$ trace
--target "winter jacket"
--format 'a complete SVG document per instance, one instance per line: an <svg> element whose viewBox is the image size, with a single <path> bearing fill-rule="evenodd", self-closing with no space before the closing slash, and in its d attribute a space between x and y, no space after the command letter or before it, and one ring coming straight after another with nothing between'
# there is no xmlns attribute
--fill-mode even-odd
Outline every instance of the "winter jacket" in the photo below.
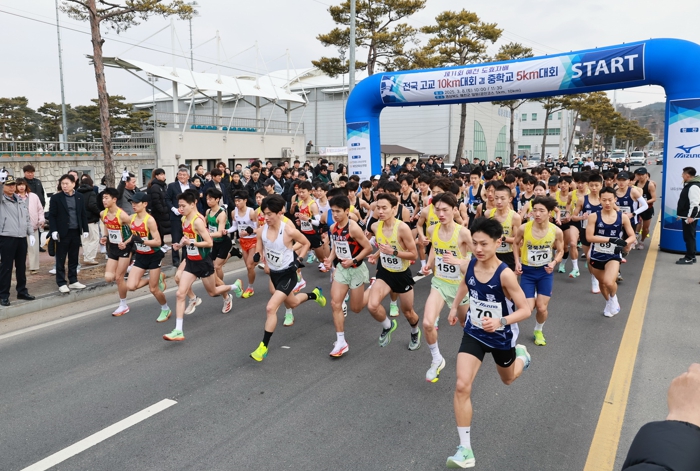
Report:
<svg viewBox="0 0 700 471"><path fill-rule="evenodd" d="M94 191L94 187L87 185L80 185L76 191L82 194L84 199L87 216L87 220L88 224L95 223L99 222L100 213L100 209L97 203L97 195Z"/></svg>
<svg viewBox="0 0 700 471"><path fill-rule="evenodd" d="M667 420L665 421L648 423L641 427L634 439L622 468L623 471L696 471L700 469L700 428L695 425L686 422Z"/></svg>
<svg viewBox="0 0 700 471"><path fill-rule="evenodd" d="M166 202L166 182L155 179L153 179L147 192L150 197L148 205L149 211L154 219L156 220L159 230L163 234L169 234L171 230L170 215L170 209Z"/></svg>
<svg viewBox="0 0 700 471"><path fill-rule="evenodd" d="M42 184L40 180L36 178L32 179L26 179L27 184L31 191L33 193L38 196L40 202L43 208L46 206L45 197L45 192Z"/></svg>
<svg viewBox="0 0 700 471"><path fill-rule="evenodd" d="M118 202L119 209L120 208L129 215L133 215L134 213L133 207L131 203L133 196L137 190L130 190L126 189L124 180L121 180L117 187L119 193Z"/></svg>
<svg viewBox="0 0 700 471"><path fill-rule="evenodd" d="M4 184L0 186L0 236L13 237L17 237L22 238L33 234L34 230L32 229L30 215L24 200L15 195L8 197L2 192Z"/></svg>
<svg viewBox="0 0 700 471"><path fill-rule="evenodd" d="M44 210L38 196L30 191L23 199L19 194L18 197L22 198L29 212L32 230L37 230L41 231L45 223L45 217Z"/></svg>
<svg viewBox="0 0 700 471"><path fill-rule="evenodd" d="M257 205L255 201L255 192L259 189L263 187L263 181L260 177L256 182L251 179L245 186L245 188L248 192L248 206L252 208L257 208Z"/></svg>

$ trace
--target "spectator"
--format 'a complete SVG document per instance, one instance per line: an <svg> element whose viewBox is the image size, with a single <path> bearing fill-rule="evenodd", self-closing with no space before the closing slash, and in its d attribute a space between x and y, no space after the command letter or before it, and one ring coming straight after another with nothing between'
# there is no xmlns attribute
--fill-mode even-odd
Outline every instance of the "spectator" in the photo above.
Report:
<svg viewBox="0 0 700 471"><path fill-rule="evenodd" d="M326 166L328 164L328 160L324 158L319 158L318 160L318 164L314 167L313 172L313 176L315 177L319 175L320 174L320 170L322 166Z"/></svg>
<svg viewBox="0 0 700 471"><path fill-rule="evenodd" d="M223 180L224 176L223 172L219 167L210 172L212 179L201 188L202 197L200 201L203 209L202 214L205 214L206 210L208 207L206 200L206 193L209 188L215 188L223 193L220 203L226 207L229 207L229 200L228 187L224 185Z"/></svg>
<svg viewBox="0 0 700 471"><path fill-rule="evenodd" d="M147 206L157 225L159 234L163 237L171 232L170 211L166 199L166 177L164 169L158 168L153 171L151 180L147 186L147 193L150 199ZM164 244L163 240L160 241Z"/></svg>
<svg viewBox="0 0 700 471"><path fill-rule="evenodd" d="M172 243L178 243L183 238L181 214L178 208L178 195L189 189L200 192L193 184L189 183L189 171L185 168L179 168L176 181L167 185L166 196L165 200L167 207L170 212L170 221L171 237ZM181 259L179 251L172 250L172 258L173 266L178 267Z"/></svg>
<svg viewBox="0 0 700 471"><path fill-rule="evenodd" d="M40 241L40 232L44 225L45 221L44 210L37 195L32 192L25 179L19 177L16 181L16 194L25 204L29 212L30 218L30 223L35 241ZM28 237L29 248L28 246L30 272L34 274L39 271L40 265L40 258L39 243L31 244Z"/></svg>
<svg viewBox="0 0 700 471"><path fill-rule="evenodd" d="M235 166L235 172L233 173L239 173L239 175L242 171L242 164L238 163L236 163Z"/></svg>
<svg viewBox="0 0 700 471"><path fill-rule="evenodd" d="M233 195L236 191L243 190L245 186L241 178L240 173L234 172L231 177L233 178L229 187L229 201L233 202Z"/></svg>
<svg viewBox="0 0 700 471"><path fill-rule="evenodd" d="M329 184L331 180L329 175L327 166L325 164L320 166L319 171L319 173L315 177L323 183Z"/></svg>
<svg viewBox="0 0 700 471"><path fill-rule="evenodd" d="M271 177L275 182L275 193L280 195L283 194L284 184L284 180L282 176L283 172L283 168L277 167L273 171Z"/></svg>
<svg viewBox="0 0 700 471"><path fill-rule="evenodd" d="M683 265L691 264L696 262L696 236L697 220L700 210L700 177L696 177L696 169L692 167L687 167L683 169L682 177L685 185L681 191L677 205L677 217L681 220L683 237L686 247L686 252L685 256L677 261L676 264Z"/></svg>
<svg viewBox="0 0 700 471"><path fill-rule="evenodd" d="M224 198L227 198L229 191L231 180L230 170L226 166L225 162L218 162L217 167L222 173L222 178L220 183L222 187L222 193L224 194ZM205 193L206 195L206 190Z"/></svg>
<svg viewBox="0 0 700 471"><path fill-rule="evenodd" d="M45 200L45 194L43 186L40 180L35 177L35 168L30 164L23 166L24 178L30 191L38 197L42 207L46 207Z"/></svg>
<svg viewBox="0 0 700 471"><path fill-rule="evenodd" d="M77 275L79 252L81 243L80 234L86 239L89 235L89 229L87 221L87 214L83 195L75 192L75 178L71 174L62 175L59 182L61 190L51 197L49 208L49 230L53 239L57 241L56 258L56 281L60 292L67 293L72 289L84 289L86 286L78 282ZM66 258L68 258L68 272L66 281Z"/></svg>
<svg viewBox="0 0 700 471"><path fill-rule="evenodd" d="M94 191L93 182L89 175L83 175L81 183L77 190L83 197L86 209L89 237L83 241L83 263L86 265L97 265L96 257L100 245L99 242L100 237L98 224L100 215L100 209L97 203L97 195Z"/></svg>
<svg viewBox="0 0 700 471"><path fill-rule="evenodd" d="M245 189L248 193L248 207L254 208L258 207L255 201L255 193L258 189L262 188L262 181L260 181L260 170L254 167L251 173L250 181L245 185Z"/></svg>
<svg viewBox="0 0 700 471"><path fill-rule="evenodd" d="M36 239L33 233L29 212L23 199L15 195L16 185L14 177L3 171L0 180L3 193L0 197L0 218L4 221L0 228L0 306L10 306L9 298L12 278L13 265L16 270L16 290L18 299L33 300L36 299L29 294L26 285L27 237L31 246L36 245Z"/></svg>
<svg viewBox="0 0 700 471"><path fill-rule="evenodd" d="M311 140L307 143L306 148L306 154L310 154L312 149L314 146Z"/></svg>
<svg viewBox="0 0 700 471"><path fill-rule="evenodd" d="M241 175L241 181L244 186L245 187L251 179L251 170L247 168L242 170Z"/></svg>
<svg viewBox="0 0 700 471"><path fill-rule="evenodd" d="M192 177L194 180L195 178L200 180L202 185L204 185L206 181L205 177L206 173L204 167L201 165L196 165L195 168L194 174Z"/></svg>
<svg viewBox="0 0 700 471"><path fill-rule="evenodd" d="M129 215L133 215L134 211L131 203L133 196L137 191L136 184L137 180L134 174L125 170L122 175L122 179L117 187L119 193L118 206Z"/></svg>
<svg viewBox="0 0 700 471"><path fill-rule="evenodd" d="M392 158L392 159L389 166L390 171L392 175L397 175L399 171L400 167L401 168L398 162L398 158Z"/></svg>

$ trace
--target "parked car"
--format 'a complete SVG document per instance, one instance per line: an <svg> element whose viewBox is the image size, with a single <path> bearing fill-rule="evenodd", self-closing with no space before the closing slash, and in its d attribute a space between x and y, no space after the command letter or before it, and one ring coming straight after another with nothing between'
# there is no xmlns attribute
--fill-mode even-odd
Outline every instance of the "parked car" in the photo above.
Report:
<svg viewBox="0 0 700 471"><path fill-rule="evenodd" d="M535 168L539 166L541 162L541 154L539 153L533 153L527 157L527 168Z"/></svg>
<svg viewBox="0 0 700 471"><path fill-rule="evenodd" d="M642 166L646 164L646 157L645 152L641 151L634 151L630 153L630 166L638 165Z"/></svg>
<svg viewBox="0 0 700 471"><path fill-rule="evenodd" d="M611 152L610 157L611 161L614 162L624 162L627 157L627 153L624 151L615 150Z"/></svg>
<svg viewBox="0 0 700 471"><path fill-rule="evenodd" d="M662 165L663 163L664 152L662 151L661 151L656 159L656 165Z"/></svg>

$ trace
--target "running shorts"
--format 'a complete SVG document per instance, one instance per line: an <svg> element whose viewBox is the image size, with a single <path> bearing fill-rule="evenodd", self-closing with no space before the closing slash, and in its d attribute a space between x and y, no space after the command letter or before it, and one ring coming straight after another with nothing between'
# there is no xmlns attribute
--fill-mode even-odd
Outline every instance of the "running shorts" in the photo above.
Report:
<svg viewBox="0 0 700 471"><path fill-rule="evenodd" d="M459 284L455 284L449 283L436 277L432 277L431 282L431 289L437 290L440 294L448 307L451 308L458 290ZM464 298L460 303L460 305L465 305L469 303L469 294L467 293Z"/></svg>
<svg viewBox="0 0 700 471"><path fill-rule="evenodd" d="M381 266L378 266L376 273L376 278L384 281L390 288L392 292L399 294L405 293L413 289L415 282L411 273L410 268L402 272L391 272L385 269Z"/></svg>
<svg viewBox="0 0 700 471"><path fill-rule="evenodd" d="M510 366L514 361L516 357L515 347L513 347L507 350L502 350L489 347L473 337L464 332L462 341L459 349L459 353L465 353L474 356L482 362L486 353L491 353L495 363L499 366L506 368Z"/></svg>
<svg viewBox="0 0 700 471"><path fill-rule="evenodd" d="M131 255L132 244L127 244L124 250L120 249L117 244L108 243L107 253L108 259L113 260L117 260L121 258L129 258Z"/></svg>
<svg viewBox="0 0 700 471"><path fill-rule="evenodd" d="M544 267L531 267L526 265L522 265L523 272L521 276L520 285L527 299L535 298L537 294L541 295L551 297L553 290L553 273L547 273Z"/></svg>
<svg viewBox="0 0 700 471"><path fill-rule="evenodd" d="M205 278L212 275L215 272L212 260L208 257L202 260L192 260L186 257L185 264L185 271L190 273L194 275L199 278Z"/></svg>
<svg viewBox="0 0 700 471"><path fill-rule="evenodd" d="M164 253L161 249L151 254L143 254L136 252L134 255L134 266L141 269L146 270L154 270L160 268L162 260L164 257Z"/></svg>
<svg viewBox="0 0 700 471"><path fill-rule="evenodd" d="M227 259L232 246L232 240L227 236L220 241L214 241L210 254L211 260L220 259Z"/></svg>
<svg viewBox="0 0 700 471"><path fill-rule="evenodd" d="M282 292L286 295L289 295L293 290L297 283L297 274L295 266L293 265L282 271L270 271L270 279L275 290Z"/></svg>
<svg viewBox="0 0 700 471"><path fill-rule="evenodd" d="M335 266L334 277L334 281L344 285L347 285L350 290L355 289L369 282L369 272L365 263L361 263L358 267L350 268L345 268L339 263Z"/></svg>

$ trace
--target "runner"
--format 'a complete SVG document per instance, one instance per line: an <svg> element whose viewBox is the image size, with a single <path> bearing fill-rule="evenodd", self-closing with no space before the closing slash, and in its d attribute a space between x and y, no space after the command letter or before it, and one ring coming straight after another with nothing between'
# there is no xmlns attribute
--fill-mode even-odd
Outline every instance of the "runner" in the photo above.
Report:
<svg viewBox="0 0 700 471"><path fill-rule="evenodd" d="M495 255L503 234L501 225L495 220L482 218L475 221L472 226L473 251L474 257L469 263L463 283L459 284L448 319L450 325L455 325L458 320L459 303L469 294L470 304L456 366L457 379L454 397L454 410L460 443L455 454L447 459L447 468L466 468L475 466L475 459L470 440L470 429L473 412L471 397L472 385L486 353L491 353L496 364L499 375L504 384L509 385L514 381L529 367L531 359L525 346L516 344L519 331L517 322L527 319L532 313L527 307L527 301L514 273ZM514 305L519 307L516 311Z"/></svg>
<svg viewBox="0 0 700 471"><path fill-rule="evenodd" d="M135 248L134 264L128 275L127 286L128 291L134 291L148 285L151 293L157 301L161 308L160 313L156 320L158 322L163 322L169 319L171 312L164 294L166 288L165 277L161 270L161 264L164 254L162 247L162 239L159 233L156 220L147 213L148 195L144 192L136 192L132 197L133 214L130 221L131 236L128 242L133 243ZM144 278L144 274L148 269L149 273L148 278Z"/></svg>
<svg viewBox="0 0 700 471"><path fill-rule="evenodd" d="M553 289L553 273L557 264L561 262L563 255L564 241L561 229L549 221L550 214L555 208L557 204L553 197L541 196L535 198L532 202L532 220L522 225L517 229L515 237L515 256L516 274L521 275L520 285L526 297L530 310L536 309L536 322L534 330L534 345L545 346L546 341L543 335L543 327L548 317L548 304L551 298Z"/></svg>
<svg viewBox="0 0 700 471"><path fill-rule="evenodd" d="M401 310L411 326L411 337L408 350L417 350L421 344L421 333L418 326L420 319L413 309L414 294L413 289L414 280L410 270L410 261L417 258L417 249L409 227L406 223L396 220L395 215L398 204L398 197L388 193L376 194L376 210L379 221L373 224L372 231L375 235L379 250L368 257L369 262L375 264L379 258L376 274L376 280L373 284L368 297L368 309L374 318L382 324L383 330L379 338L379 346L384 347L391 342L391 334L397 327L397 320L388 318L381 302L389 293L393 292L399 295Z"/></svg>
<svg viewBox="0 0 700 471"><path fill-rule="evenodd" d="M643 166L634 171L636 178L635 186L641 187L643 196L649 208L639 215L640 222L637 228L638 236L638 241L635 248L639 250L644 250L644 240L649 237L650 224L654 214L654 204L656 200L656 183L650 179L647 169Z"/></svg>
<svg viewBox="0 0 700 471"><path fill-rule="evenodd" d="M230 226L225 208L222 208L219 203L223 197L222 191L212 187L207 190L205 195L206 203L209 208L206 213L205 218L208 230L213 242L212 249L209 254L213 262L217 279L217 285L223 285L223 266L230 256L230 252L232 247L232 242L228 232Z"/></svg>
<svg viewBox="0 0 700 471"><path fill-rule="evenodd" d="M455 223L453 218L454 210L457 206L457 198L451 193L443 193L433 197L434 208L439 220L438 224L428 228L428 235L432 246L427 265L421 269L426 276L434 269L434 275L431 281L430 293L425 303L423 324L426 340L432 356L432 361L425 378L429 382L437 382L441 371L445 366L445 360L439 350L436 322L444 305L451 306L461 280L463 276L461 262L465 260L467 253L471 251L471 235L467 228ZM468 295L461 300L458 313L462 325L468 308Z"/></svg>
<svg viewBox="0 0 700 471"><path fill-rule="evenodd" d="M617 211L615 207L615 191L610 188L605 188L600 191L600 200L602 208L589 216L586 231L586 235L588 242L593 244L590 255L590 270L600 284L600 291L607 302L603 313L606 317L612 317L620 312L620 306L617 297L617 276L619 271L622 251L628 251L636 239L629 217L624 217L622 211Z"/></svg>
<svg viewBox="0 0 700 471"><path fill-rule="evenodd" d="M369 282L369 272L363 260L372 253L372 248L360 226L349 218L350 200L345 196L335 196L329 201L335 223L330 227L330 235L334 249L324 263L328 269L335 265L331 290L331 305L337 338L330 356L338 358L345 354L349 349L344 333L344 310L345 298L349 291L350 309L357 314L364 308L364 284Z"/></svg>
<svg viewBox="0 0 700 471"><path fill-rule="evenodd" d="M578 196L578 201L572 217L572 221L581 221L580 225L581 229L579 235L583 252L586 256L587 260L587 265L590 269L590 243L587 239L587 226L589 219L589 215L602 209L600 201L599 194L602 188L603 177L598 173L593 173L588 176L588 187L589 193L582 198L580 194ZM597 278L591 273L591 292L595 294L600 293L599 283Z"/></svg>
<svg viewBox="0 0 700 471"><path fill-rule="evenodd" d="M178 196L178 209L182 215L183 237L180 241L173 243L173 251L186 247L186 258L183 262L185 267L180 275L176 297L177 301L176 310L176 327L168 334L163 335L164 339L170 341L185 341L183 330L183 319L187 294L196 279L200 278L204 287L210 296L214 297L221 295L224 299L224 305L222 312L226 313L230 312L232 305L232 297L228 292L233 289L239 298L241 282L237 279L233 286L226 285L216 286L216 278L213 263L209 255L213 243L204 219L197 209L197 202L199 195L196 191L187 190Z"/></svg>
<svg viewBox="0 0 700 471"><path fill-rule="evenodd" d="M104 278L107 283L116 282L120 301L119 305L112 314L116 317L121 316L129 312L129 308L127 304L127 287L125 276L131 260L131 244L126 241L131 237L129 215L117 206L119 195L117 190L113 188L105 188L102 199L105 210L100 214L101 234L100 244L107 246L107 260Z"/></svg>
<svg viewBox="0 0 700 471"><path fill-rule="evenodd" d="M578 229L572 226L571 216L573 207L571 203L570 192L572 181L571 176L562 176L559 181L559 189L554 195L559 211L561 224L559 226L563 233L564 239L564 255L559 267L558 273L566 273L566 260L570 258L573 264L573 268L569 275L570 278L577 278L580 274L578 264L578 251L577 247L578 241ZM572 236L572 232L575 232L575 237Z"/></svg>
<svg viewBox="0 0 700 471"><path fill-rule="evenodd" d="M639 220L639 216L646 211L649 207L645 198L644 199L642 189L634 186L630 186L630 177L629 173L623 171L618 173L617 178L616 199L617 197L616 205L630 221L636 240L636 232L633 230L637 227Z"/></svg>
<svg viewBox="0 0 700 471"><path fill-rule="evenodd" d="M271 195L264 198L261 205L261 210L265 217L265 224L257 233L257 243L254 258L256 264L260 259L260 252L264 250L266 264L270 271L270 285L271 299L267 302L265 328L262 343L249 355L255 360L260 362L267 356L269 342L277 324L277 310L284 302L290 310L308 300L314 300L323 308L326 304L326 299L323 295L321 290L318 286L310 293L293 294L292 292L297 282L297 269L310 248L310 241L288 220L284 222L285 201L280 195Z"/></svg>
<svg viewBox="0 0 700 471"><path fill-rule="evenodd" d="M510 208L511 198L512 193L510 188L504 184L495 186L494 201L496 207L488 212L489 219L495 219L503 226L503 234L501 244L496 250L496 255L498 259L506 263L511 270L515 271L515 259L513 253L513 244L515 240L515 229L521 226L521 218L519 214Z"/></svg>
<svg viewBox="0 0 700 471"><path fill-rule="evenodd" d="M312 186L310 182L301 182L298 187L299 195L299 202L297 210L294 214L297 225L300 229L301 233L308 239L312 249L318 261L324 260L328 255L318 231L320 224L320 217L318 205L311 197ZM320 271L325 272L326 269L322 261L319 266Z"/></svg>
<svg viewBox="0 0 700 471"><path fill-rule="evenodd" d="M260 225L260 220L258 216L256 219L255 210L247 206L247 201L249 196L247 190L239 190L233 193L234 205L235 205L231 213L231 218L235 223L231 226L238 231L240 244L247 270L248 284L242 295L243 298L248 298L254 295L254 290L253 285L256 278L255 268L256 264L253 260L257 238L255 231ZM256 193L256 198L263 197L261 193Z"/></svg>

